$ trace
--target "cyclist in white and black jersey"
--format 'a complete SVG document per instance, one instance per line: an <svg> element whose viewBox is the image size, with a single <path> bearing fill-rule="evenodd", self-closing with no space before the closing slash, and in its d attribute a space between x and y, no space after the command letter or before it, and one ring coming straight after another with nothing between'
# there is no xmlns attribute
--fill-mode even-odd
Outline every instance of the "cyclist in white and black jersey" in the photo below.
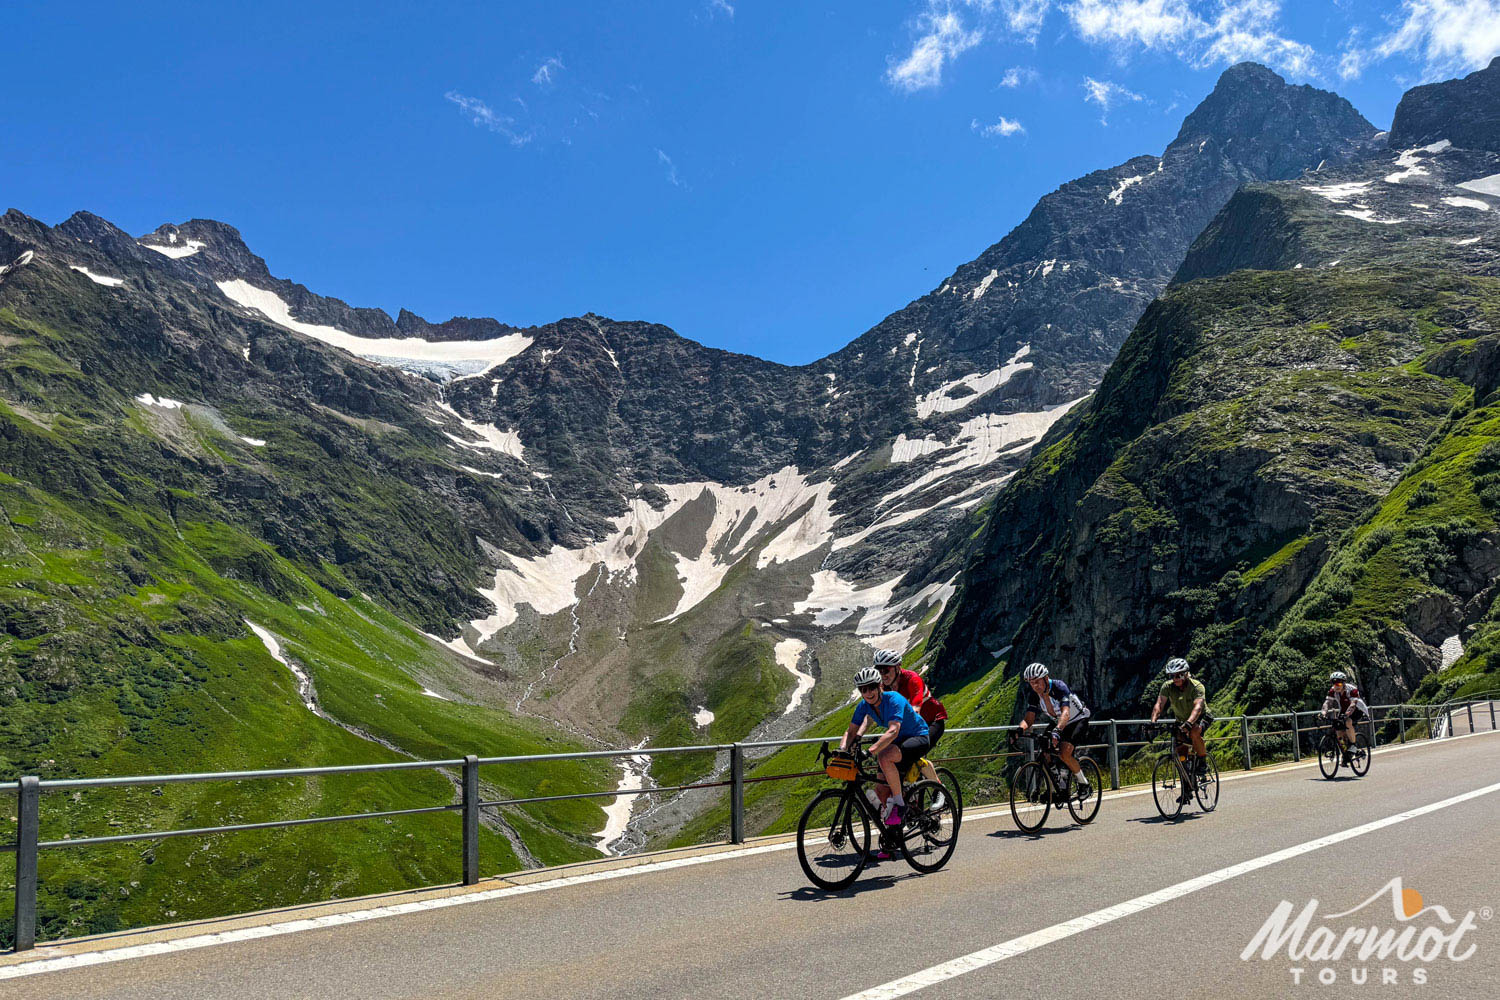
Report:
<svg viewBox="0 0 1500 1000"><path fill-rule="evenodd" d="M1074 754L1074 747L1080 745L1087 739L1090 712L1079 696L1060 680L1049 678L1048 668L1042 663L1031 663L1022 673L1025 704L1020 726L1023 735L1036 723L1038 715L1045 715L1055 720L1055 738L1058 743L1058 755L1069 770L1075 783L1081 786L1085 796L1090 793L1089 785Z"/></svg>

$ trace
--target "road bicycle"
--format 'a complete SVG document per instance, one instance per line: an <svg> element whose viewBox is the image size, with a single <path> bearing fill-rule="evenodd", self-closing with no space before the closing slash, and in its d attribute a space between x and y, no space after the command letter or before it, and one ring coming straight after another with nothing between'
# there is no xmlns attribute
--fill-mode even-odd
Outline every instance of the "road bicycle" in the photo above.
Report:
<svg viewBox="0 0 1500 1000"><path fill-rule="evenodd" d="M1357 731L1354 746L1348 746L1343 732L1348 718L1345 714L1324 717L1328 724L1319 740L1318 749L1319 768L1325 778L1333 779L1341 765L1349 767L1358 778L1364 776L1369 770L1371 755L1368 736L1364 731Z"/></svg>
<svg viewBox="0 0 1500 1000"><path fill-rule="evenodd" d="M1160 747L1160 755L1153 768L1152 787L1156 807L1163 818L1172 819L1180 815L1184 806L1195 798L1203 812L1212 812L1218 804L1220 780L1217 766L1211 756L1202 760L1203 774L1196 773L1196 758L1193 753L1186 725L1173 722L1157 722L1154 727L1170 737L1170 749Z"/></svg>
<svg viewBox="0 0 1500 1000"><path fill-rule="evenodd" d="M1010 809L1017 827L1026 833L1034 833L1044 825L1054 804L1065 804L1073 819L1082 826L1096 818L1102 800L1103 780L1101 768L1087 753L1075 750L1075 757L1087 782L1087 786L1079 786L1063 763L1053 740L1055 728L1050 725L1022 736L1012 735L1012 745L1019 739L1032 741L1038 757L1020 765L1012 776L1010 787Z"/></svg>
<svg viewBox="0 0 1500 1000"><path fill-rule="evenodd" d="M874 786L884 784L873 757L861 747L851 752L832 750L824 742L819 755L826 774L840 783L840 787L824 789L807 804L797 827L797 854L802 870L814 884L825 891L839 891L853 884L872 858L872 828L881 831L877 842L883 851L893 854L899 852L911 867L922 874L939 870L949 861L956 847L959 822L958 798L937 781L925 780L903 784L904 803L901 827L887 827L882 823Z"/></svg>

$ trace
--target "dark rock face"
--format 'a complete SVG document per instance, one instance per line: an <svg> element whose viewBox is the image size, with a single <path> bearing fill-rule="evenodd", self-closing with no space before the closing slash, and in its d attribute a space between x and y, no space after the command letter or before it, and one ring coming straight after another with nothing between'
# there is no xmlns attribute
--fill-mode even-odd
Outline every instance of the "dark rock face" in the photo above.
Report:
<svg viewBox="0 0 1500 1000"><path fill-rule="evenodd" d="M1446 139L1460 148L1500 152L1500 56L1490 65L1463 78L1416 87L1406 92L1397 106L1390 132L1390 148L1401 149L1422 146Z"/></svg>
<svg viewBox="0 0 1500 1000"><path fill-rule="evenodd" d="M1440 132L1427 147L1397 152L1366 143L1357 158L1287 182L1247 184L1203 230L1163 298L1146 311L1075 427L1038 452L998 498L935 637L938 678L962 678L993 663L996 651L1009 646L1011 662L1053 661L1103 705L1131 709L1167 656L1187 654L1210 682L1255 705L1295 703L1321 663L1358 656L1373 690L1389 694L1414 689L1439 661L1432 634L1458 627L1455 608L1469 607L1480 589L1461 553L1477 551L1474 532L1446 527L1415 535L1458 553L1421 573L1449 593L1425 604L1370 584L1390 606L1357 634L1385 636L1362 646L1346 632L1316 632L1307 619L1328 617L1322 605L1302 613L1304 589L1331 571L1366 559L1337 553L1344 532L1397 488L1444 420L1463 383L1493 392L1488 332L1496 304L1487 277L1498 272L1494 217L1500 199L1470 182L1500 172L1495 153L1437 143L1466 111L1473 84L1439 90L1451 113L1425 112ZM1328 598L1356 586L1347 580L1326 585ZM1314 649L1308 635L1339 636Z"/></svg>

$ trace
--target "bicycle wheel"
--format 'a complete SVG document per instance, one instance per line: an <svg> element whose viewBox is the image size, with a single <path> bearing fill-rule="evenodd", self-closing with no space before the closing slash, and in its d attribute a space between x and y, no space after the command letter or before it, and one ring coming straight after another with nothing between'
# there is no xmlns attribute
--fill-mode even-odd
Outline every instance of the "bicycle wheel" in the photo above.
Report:
<svg viewBox="0 0 1500 1000"><path fill-rule="evenodd" d="M1181 812L1183 808L1181 779L1176 760L1169 756L1162 756L1153 767L1152 787L1155 804L1163 818L1170 819L1176 818Z"/></svg>
<svg viewBox="0 0 1500 1000"><path fill-rule="evenodd" d="M1351 768L1356 776L1363 776L1368 773L1371 759L1371 751L1368 738L1365 733L1359 732L1356 736L1356 745L1351 751Z"/></svg>
<svg viewBox="0 0 1500 1000"><path fill-rule="evenodd" d="M1068 808L1074 820L1080 824L1088 824L1097 814L1102 800L1103 780L1101 769L1095 761L1087 757L1080 757L1079 762L1081 771L1088 784L1089 790L1086 794L1075 784L1070 789Z"/></svg>
<svg viewBox="0 0 1500 1000"><path fill-rule="evenodd" d="M837 891L852 885L868 862L871 837L870 823L863 810L857 808L850 793L843 789L825 789L808 804L799 822L797 834L798 861L809 879L818 887L830 891Z"/></svg>
<svg viewBox="0 0 1500 1000"><path fill-rule="evenodd" d="M1340 764L1342 752L1337 741L1332 734L1325 733L1319 743L1318 760L1320 770L1326 779L1334 778Z"/></svg>
<svg viewBox="0 0 1500 1000"><path fill-rule="evenodd" d="M956 848L959 822L956 800L942 784L924 779L907 787L904 793L906 802L901 833L901 851L908 864L920 873L936 872L947 863Z"/></svg>
<svg viewBox="0 0 1500 1000"><path fill-rule="evenodd" d="M1220 786L1219 770L1212 756L1204 759L1205 773L1196 781L1195 796L1200 807L1205 812L1212 812L1216 807L1218 802Z"/></svg>
<svg viewBox="0 0 1500 1000"><path fill-rule="evenodd" d="M1052 806L1053 791L1051 781L1042 765L1036 761L1030 761L1021 765L1012 777L1010 789L1010 808L1017 827L1026 833L1033 833L1040 829L1045 822Z"/></svg>
<svg viewBox="0 0 1500 1000"><path fill-rule="evenodd" d="M963 796L961 786L955 774L948 768L944 766L939 766L935 768L939 781L953 798L956 811L955 822L961 825L963 810Z"/></svg>

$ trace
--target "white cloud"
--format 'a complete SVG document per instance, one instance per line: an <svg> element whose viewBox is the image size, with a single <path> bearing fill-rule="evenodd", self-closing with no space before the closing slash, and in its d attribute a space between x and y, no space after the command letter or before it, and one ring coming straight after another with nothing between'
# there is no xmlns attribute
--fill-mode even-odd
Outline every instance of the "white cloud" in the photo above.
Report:
<svg viewBox="0 0 1500 1000"><path fill-rule="evenodd" d="M1018 134L1025 134L1025 129L1019 121L1001 116L995 124L983 125L976 119L971 121L971 130L987 138L1008 137Z"/></svg>
<svg viewBox="0 0 1500 1000"><path fill-rule="evenodd" d="M1137 45L1150 49L1170 49L1197 36L1204 23L1189 7L1185 0L1077 0L1065 8L1077 35L1085 41L1122 48Z"/></svg>
<svg viewBox="0 0 1500 1000"><path fill-rule="evenodd" d="M554 80L556 73L565 68L559 57L550 57L539 67L531 78L531 82L539 86L550 85Z"/></svg>
<svg viewBox="0 0 1500 1000"><path fill-rule="evenodd" d="M723 13L727 16L732 19L735 13L735 7L727 0L707 0L706 6L711 14L716 13Z"/></svg>
<svg viewBox="0 0 1500 1000"><path fill-rule="evenodd" d="M504 136L513 146L520 147L531 141L532 134L520 131L515 120L509 116L495 111L482 100L464 95L455 91L449 91L444 95L447 100L458 106L474 125Z"/></svg>
<svg viewBox="0 0 1500 1000"><path fill-rule="evenodd" d="M1500 0L1403 0L1401 12L1402 21L1392 33L1380 41L1372 51L1356 53L1352 48L1348 54L1355 74L1369 62L1401 53L1423 59L1428 77L1444 76L1482 68L1500 51Z"/></svg>
<svg viewBox="0 0 1500 1000"><path fill-rule="evenodd" d="M1006 25L1013 34L1025 42L1034 43L1052 5L1051 0L1001 0L1000 7Z"/></svg>
<svg viewBox="0 0 1500 1000"><path fill-rule="evenodd" d="M1010 88L1015 88L1025 84L1035 82L1039 77L1039 72L1033 67L1014 66L1007 70L1002 78L1000 86Z"/></svg>
<svg viewBox="0 0 1500 1000"><path fill-rule="evenodd" d="M1098 104L1101 110L1100 124L1107 124L1107 117L1111 108L1123 102L1136 102L1143 99L1141 95L1111 81L1102 81L1089 77L1085 77L1084 87L1085 93L1085 101Z"/></svg>
<svg viewBox="0 0 1500 1000"><path fill-rule="evenodd" d="M916 18L917 36L907 57L889 65L886 76L887 82L894 88L908 93L939 85L944 64L978 44L983 36L982 29L968 29L959 10L948 0L926 0L926 7ZM989 4L975 0L962 5L984 9Z"/></svg>
<svg viewBox="0 0 1500 1000"><path fill-rule="evenodd" d="M679 187L683 186L676 167L671 157L658 147L655 151L657 154L658 162L666 168L666 174L667 178L672 185Z"/></svg>
<svg viewBox="0 0 1500 1000"><path fill-rule="evenodd" d="M1002 0L923 0L915 21L915 39L909 54L889 67L886 80L899 90L912 91L939 85L945 67L989 33L1035 44L1053 9L1059 11L1072 34L1084 42L1110 49L1122 63L1130 53L1140 50L1168 53L1198 68L1255 59L1296 76L1316 76L1321 62L1314 47L1281 34L1282 0ZM1403 0L1409 8L1494 8L1500 0Z"/></svg>

